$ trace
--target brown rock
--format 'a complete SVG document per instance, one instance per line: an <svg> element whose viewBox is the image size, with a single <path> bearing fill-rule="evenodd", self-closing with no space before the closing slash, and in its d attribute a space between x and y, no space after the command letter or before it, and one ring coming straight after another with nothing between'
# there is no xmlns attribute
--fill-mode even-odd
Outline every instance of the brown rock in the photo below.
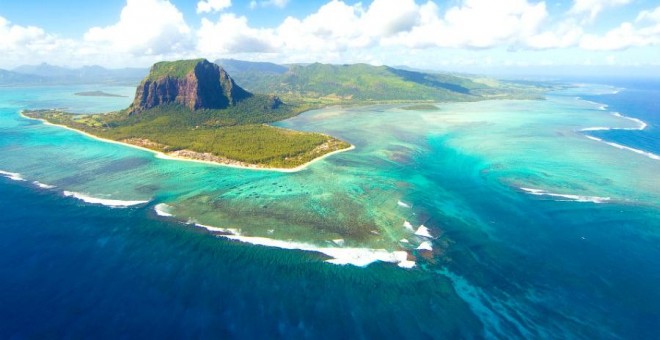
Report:
<svg viewBox="0 0 660 340"><path fill-rule="evenodd" d="M160 105L178 103L191 110L208 109L222 109L234 105L244 99L249 98L252 94L238 86L223 68L204 59L157 63L152 67L150 73L140 84L136 91L135 99L129 109L131 114L137 113Z"/></svg>

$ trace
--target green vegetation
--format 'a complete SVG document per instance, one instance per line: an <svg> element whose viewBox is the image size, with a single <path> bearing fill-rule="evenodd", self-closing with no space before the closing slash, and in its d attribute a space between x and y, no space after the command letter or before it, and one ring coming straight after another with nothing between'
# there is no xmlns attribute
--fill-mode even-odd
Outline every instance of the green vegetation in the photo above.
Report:
<svg viewBox="0 0 660 340"><path fill-rule="evenodd" d="M268 96L256 95L254 97L226 110L204 110L192 111L182 106L173 104L156 107L138 114L129 115L127 111L123 111L100 115L76 115L54 110L40 110L23 112L26 116L73 128L104 138L126 142L158 151L196 159L239 165L255 165L261 167L292 168L310 161L329 152L349 148L350 144L323 134L292 131L261 124L287 118L299 113L296 109L282 104L277 108L265 107L270 101ZM191 150L189 154L175 154L182 150Z"/></svg>
<svg viewBox="0 0 660 340"><path fill-rule="evenodd" d="M167 61L159 62L153 65L149 74L146 80L157 80L164 77L168 76L174 78L185 78L189 73L193 72L196 66L206 59L193 59L191 60L182 60L169 62Z"/></svg>
<svg viewBox="0 0 660 340"><path fill-rule="evenodd" d="M270 65L270 72L262 71L263 65L250 66L248 62L224 61L230 68L237 70L231 74L236 82L250 91L262 93L272 93L291 103L305 103L310 105L357 104L404 102L426 102L471 101L490 99L542 99L545 89L533 85L508 82L486 82L483 78L473 79L469 77L402 70L385 66L373 66L365 64L339 65L318 64L300 65L290 65L285 72Z"/></svg>

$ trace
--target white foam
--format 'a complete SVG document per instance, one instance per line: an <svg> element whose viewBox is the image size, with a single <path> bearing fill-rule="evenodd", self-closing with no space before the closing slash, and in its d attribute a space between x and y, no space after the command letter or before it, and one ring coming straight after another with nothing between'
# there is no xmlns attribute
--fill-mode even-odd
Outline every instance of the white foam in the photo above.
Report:
<svg viewBox="0 0 660 340"><path fill-rule="evenodd" d="M563 198L573 201L580 202L604 203L612 199L609 197L587 196L580 195L552 193L541 189L528 188L524 187L520 187L520 189L530 194L538 196L545 196Z"/></svg>
<svg viewBox="0 0 660 340"><path fill-rule="evenodd" d="M154 206L154 209L157 215L160 216L165 217L169 217L173 216L169 211L170 208L172 208L168 205L164 203L159 203Z"/></svg>
<svg viewBox="0 0 660 340"><path fill-rule="evenodd" d="M232 228L222 228L205 225L197 223L194 223L195 226L206 229L212 232L220 232L229 234L234 235L240 235L240 230ZM172 216L171 213L170 216Z"/></svg>
<svg viewBox="0 0 660 340"><path fill-rule="evenodd" d="M429 238L432 238L432 235L429 233L429 229L423 225L419 225L421 226L415 231L415 235L421 236Z"/></svg>
<svg viewBox="0 0 660 340"><path fill-rule="evenodd" d="M150 201L126 200L118 200L98 198L75 192L63 191L63 194L68 197L73 197L83 201L87 203L94 204L100 204L105 206L114 207L125 207L143 204L147 203Z"/></svg>
<svg viewBox="0 0 660 340"><path fill-rule="evenodd" d="M414 229L411 223L407 221L404 221L403 225L407 230L414 231Z"/></svg>
<svg viewBox="0 0 660 340"><path fill-rule="evenodd" d="M604 141L604 140L596 137L590 136L587 135L586 137L592 140L596 141L601 142L619 149L624 150L631 151L638 154L643 155L652 159L656 160L660 160L660 156L649 152L629 147L616 143Z"/></svg>
<svg viewBox="0 0 660 340"><path fill-rule="evenodd" d="M222 237L251 244L286 249L319 252L331 257L326 262L339 265L346 265L348 264L361 267L365 267L372 263L379 261L385 262L394 263L403 268L411 268L415 266L414 261L407 260L408 253L404 251L388 251L384 249L354 248L320 247L306 243L271 239L262 237L255 237L235 235L219 235Z"/></svg>
<svg viewBox="0 0 660 340"><path fill-rule="evenodd" d="M408 204L399 200L398 202L397 200L397 205L404 208L410 208L412 207Z"/></svg>
<svg viewBox="0 0 660 340"><path fill-rule="evenodd" d="M409 243L409 240L408 240L404 238L399 241L402 243Z"/></svg>
<svg viewBox="0 0 660 340"><path fill-rule="evenodd" d="M344 246L345 242L345 240L343 239L333 239L332 242L339 246Z"/></svg>
<svg viewBox="0 0 660 340"><path fill-rule="evenodd" d="M9 172L0 170L0 175L12 180L17 181L26 181L19 173Z"/></svg>
<svg viewBox="0 0 660 340"><path fill-rule="evenodd" d="M584 128L580 130L581 132L592 131L603 131L612 130L612 128L606 127L587 127L589 128Z"/></svg>
<svg viewBox="0 0 660 340"><path fill-rule="evenodd" d="M617 112L614 112L613 115L617 117L629 120L634 122L638 124L638 128L634 128L622 129L625 130L644 130L648 125L647 123L637 118L625 116Z"/></svg>
<svg viewBox="0 0 660 340"><path fill-rule="evenodd" d="M414 261L404 260L406 261L402 261L397 264L399 267L409 269L415 267L416 263Z"/></svg>
<svg viewBox="0 0 660 340"><path fill-rule="evenodd" d="M32 183L38 187L44 189L52 189L57 187L53 185L51 185L45 184L37 181L33 181Z"/></svg>
<svg viewBox="0 0 660 340"><path fill-rule="evenodd" d="M422 250L433 251L431 242L427 241L424 241L415 249L420 250Z"/></svg>
<svg viewBox="0 0 660 340"><path fill-rule="evenodd" d="M614 112L611 114L617 117L635 122L639 126L632 128L621 128L599 127L592 127L584 128L580 130L581 132L592 131L596 131L619 130L638 130L640 131L645 129L649 126L647 123L637 118L625 116L617 112Z"/></svg>

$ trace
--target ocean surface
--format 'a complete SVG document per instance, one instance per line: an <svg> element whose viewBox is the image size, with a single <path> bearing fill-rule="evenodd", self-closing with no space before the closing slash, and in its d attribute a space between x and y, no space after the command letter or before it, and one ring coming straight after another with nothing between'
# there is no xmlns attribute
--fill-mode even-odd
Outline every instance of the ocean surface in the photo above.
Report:
<svg viewBox="0 0 660 340"><path fill-rule="evenodd" d="M547 338L578 339L657 338L660 330L660 81L615 80L593 84L588 81L549 94L544 101L488 101L472 103L437 103L438 111L403 110L404 104L350 108L333 107L309 112L275 125L289 128L328 133L353 143L356 149L323 159L296 173L247 170L159 158L151 152L102 141L20 116L21 109L60 108L83 114L105 112L129 106L134 88L96 85L51 87L0 88L0 338L184 338ZM128 97L79 97L76 92L98 90Z"/></svg>

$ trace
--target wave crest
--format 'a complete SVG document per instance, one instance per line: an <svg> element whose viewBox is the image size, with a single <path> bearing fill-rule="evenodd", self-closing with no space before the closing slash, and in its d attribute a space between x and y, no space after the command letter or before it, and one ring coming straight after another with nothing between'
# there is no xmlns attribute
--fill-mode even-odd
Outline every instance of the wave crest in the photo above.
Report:
<svg viewBox="0 0 660 340"><path fill-rule="evenodd" d="M167 217L171 217L174 215L170 213L171 206L168 205L164 203L159 203L154 206L154 210L158 216Z"/></svg>
<svg viewBox="0 0 660 340"><path fill-rule="evenodd" d="M528 188L524 187L520 187L521 190L532 195L539 196L546 196L550 197L565 198L559 201L565 201L567 200L579 202L604 203L609 201L612 199L609 197L589 196L569 194L562 194L549 192L541 189Z"/></svg>
<svg viewBox="0 0 660 340"><path fill-rule="evenodd" d="M15 181L27 181L20 175L22 174L12 172L4 171L0 170L0 176L2 176Z"/></svg>
<svg viewBox="0 0 660 340"><path fill-rule="evenodd" d="M87 203L94 204L98 204L110 207L119 208L123 208L147 203L150 201L136 200L122 200L106 199L89 196L85 194L75 192L67 191L63 191L63 195L68 197L72 197L80 200Z"/></svg>

